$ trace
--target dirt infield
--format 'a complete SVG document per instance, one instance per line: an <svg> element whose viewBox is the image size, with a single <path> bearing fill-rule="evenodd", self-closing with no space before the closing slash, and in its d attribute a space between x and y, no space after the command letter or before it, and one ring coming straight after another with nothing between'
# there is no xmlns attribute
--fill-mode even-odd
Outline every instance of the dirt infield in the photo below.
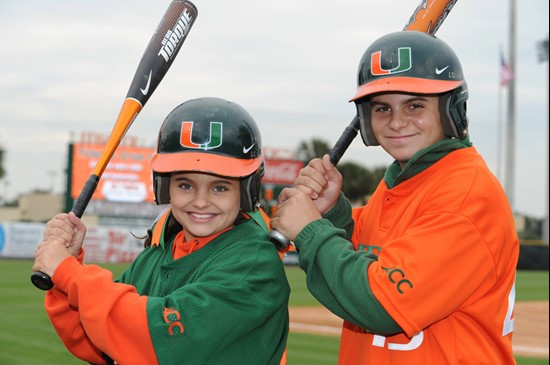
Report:
<svg viewBox="0 0 550 365"><path fill-rule="evenodd" d="M549 301L538 302L519 302L515 304L515 313L513 343L515 354L530 357L549 358ZM328 335L339 336L342 320L323 307L292 307L290 310L290 330L294 332L299 332Z"/></svg>

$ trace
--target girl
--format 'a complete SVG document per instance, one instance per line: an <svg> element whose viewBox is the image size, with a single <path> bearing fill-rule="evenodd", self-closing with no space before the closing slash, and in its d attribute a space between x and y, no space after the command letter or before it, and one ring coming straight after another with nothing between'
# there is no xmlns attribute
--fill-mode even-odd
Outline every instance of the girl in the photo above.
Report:
<svg viewBox="0 0 550 365"><path fill-rule="evenodd" d="M152 160L155 198L158 204L170 204L148 233L143 251L115 283L109 271L94 265L84 265L82 245L87 228L73 213L56 215L47 225L43 241L38 247L33 268L51 276L56 286L46 294L45 304L46 310L61 340L75 356L90 363L147 364L276 364L282 363L288 332L288 299L290 291L279 255L267 237L265 224L258 212L260 187L264 166L261 151L261 136L253 118L240 105L217 98L199 98L182 103L170 113L160 128L157 151Z"/></svg>

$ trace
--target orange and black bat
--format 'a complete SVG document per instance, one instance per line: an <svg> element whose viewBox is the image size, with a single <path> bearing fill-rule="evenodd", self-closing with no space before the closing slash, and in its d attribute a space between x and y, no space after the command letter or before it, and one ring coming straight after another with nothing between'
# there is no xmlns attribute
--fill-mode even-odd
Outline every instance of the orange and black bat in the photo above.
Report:
<svg viewBox="0 0 550 365"><path fill-rule="evenodd" d="M432 34L436 32L450 11L458 0L422 0L419 4L403 30L406 31L420 31ZM333 165L337 164L358 133L360 126L358 117L356 115L345 129L329 153L330 160ZM274 230L269 233L269 238L276 246L280 250L286 250L290 242L287 238L283 236L280 232Z"/></svg>
<svg viewBox="0 0 550 365"><path fill-rule="evenodd" d="M188 0L173 0L170 4L147 47L140 61L117 119L100 157L93 171L75 202L72 209L75 215L81 218L92 196L103 173L115 151L129 128L165 75L173 62L197 17L198 13L196 6ZM53 282L49 276L41 272L33 272L31 276L32 283L37 287L43 290L50 290L53 286Z"/></svg>

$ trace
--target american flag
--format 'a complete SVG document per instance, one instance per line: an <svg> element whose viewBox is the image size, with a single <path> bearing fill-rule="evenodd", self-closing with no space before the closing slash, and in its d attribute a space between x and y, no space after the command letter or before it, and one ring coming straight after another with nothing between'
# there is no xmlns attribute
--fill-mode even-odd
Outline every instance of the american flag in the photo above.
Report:
<svg viewBox="0 0 550 365"><path fill-rule="evenodd" d="M500 69L500 85L503 86L508 86L510 81L514 78L514 76L511 69L510 68L507 64L502 53L500 55L500 64L501 62Z"/></svg>

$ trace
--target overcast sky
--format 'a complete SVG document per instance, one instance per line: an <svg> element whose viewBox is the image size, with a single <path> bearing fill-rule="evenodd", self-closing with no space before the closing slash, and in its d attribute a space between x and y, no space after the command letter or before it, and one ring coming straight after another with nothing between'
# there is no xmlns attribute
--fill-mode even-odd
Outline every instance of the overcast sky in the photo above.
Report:
<svg viewBox="0 0 550 365"><path fill-rule="evenodd" d="M254 116L262 132L265 147L295 149L302 140L322 138L332 145L355 114L355 107L347 101L355 93L357 65L361 56L370 43L383 34L401 30L420 0L388 0L384 1L346 0L333 1L319 0L265 1L257 0L193 0L200 13L172 67L127 133L153 147L160 123L174 107L188 99L205 96L217 96L237 102ZM170 0L102 0L88 1L0 0L0 127L0 146L5 150L4 165L7 175L0 183L0 196L11 198L34 189L62 190L67 144L71 137L86 131L109 134L142 54L168 5ZM494 173L503 176L503 170L497 168L498 155L499 121L504 125L504 113L499 114L499 48L508 56L509 0L459 0L436 35L451 45L461 59L470 91L469 110L471 139ZM548 0L517 0L516 47L516 145L514 207L516 211L541 218L546 212L548 168L546 155L548 141L547 112L547 63L538 63L536 43L548 36ZM389 164L392 160L378 147L366 148L358 136L342 160L358 162L369 168ZM501 108L507 100L504 91Z"/></svg>

